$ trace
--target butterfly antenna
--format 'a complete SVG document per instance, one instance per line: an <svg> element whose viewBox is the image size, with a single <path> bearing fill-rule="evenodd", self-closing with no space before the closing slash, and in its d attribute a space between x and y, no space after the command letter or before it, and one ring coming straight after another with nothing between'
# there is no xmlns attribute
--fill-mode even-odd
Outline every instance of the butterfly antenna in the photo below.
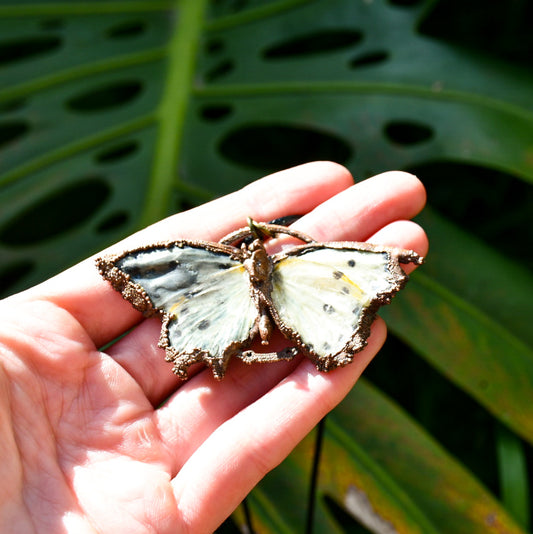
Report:
<svg viewBox="0 0 533 534"><path fill-rule="evenodd" d="M273 237L274 233L269 230L267 226L262 224L255 221L250 217L247 217L247 223L250 229L251 234L255 239L259 239L263 241L268 238Z"/></svg>

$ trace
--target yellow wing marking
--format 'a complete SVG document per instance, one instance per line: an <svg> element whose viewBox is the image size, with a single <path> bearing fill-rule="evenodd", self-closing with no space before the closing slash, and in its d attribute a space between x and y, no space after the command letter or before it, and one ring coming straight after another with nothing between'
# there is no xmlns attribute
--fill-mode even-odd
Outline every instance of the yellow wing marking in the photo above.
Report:
<svg viewBox="0 0 533 534"><path fill-rule="evenodd" d="M314 271L318 273L327 268L331 273L331 278L319 277L315 276L312 281L315 288L326 291L343 287L349 287L349 294L355 298L362 300L364 293L361 287L340 270L335 270L329 265L322 263L296 257L287 257L282 262L275 264L274 269L280 272L280 269L293 267L294 266L303 265L307 268L319 268ZM347 284L342 287L342 283Z"/></svg>
<svg viewBox="0 0 533 534"><path fill-rule="evenodd" d="M169 311L169 313L173 318L177 317L175 312L178 307L182 306L185 302L189 300L184 296L180 296L180 297L176 303L172 305L172 306Z"/></svg>

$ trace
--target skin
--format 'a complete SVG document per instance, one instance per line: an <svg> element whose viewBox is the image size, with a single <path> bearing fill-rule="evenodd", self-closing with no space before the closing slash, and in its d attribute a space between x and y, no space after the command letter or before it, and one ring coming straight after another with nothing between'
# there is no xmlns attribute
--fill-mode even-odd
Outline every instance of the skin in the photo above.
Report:
<svg viewBox="0 0 533 534"><path fill-rule="evenodd" d="M160 327L158 319L144 319L99 276L91 258L40 285L0 302L0 532L89 533L206 533L214 531L266 473L280 463L321 418L344 398L385 340L386 326L380 318L374 324L368 345L349 366L321 374L308 359L249 366L234 358L223 381L216 381L208 369L196 367L189 382L178 381L157 345ZM288 214L306 214L294 226L319 241L364 240L427 252L427 239L421 228L408 220L421 210L425 201L424 187L414 176L399 172L386 173L354 185L348 170L334 163L319 162L290 169L264 178L235 193L185 213L175 215L143 230L108 251L118 251L145 243L178 238L216 241L231 231L246 225L246 216L263 222ZM104 352L98 349L137 324L136 328ZM275 332L270 346L277 351L284 346L283 338Z"/></svg>

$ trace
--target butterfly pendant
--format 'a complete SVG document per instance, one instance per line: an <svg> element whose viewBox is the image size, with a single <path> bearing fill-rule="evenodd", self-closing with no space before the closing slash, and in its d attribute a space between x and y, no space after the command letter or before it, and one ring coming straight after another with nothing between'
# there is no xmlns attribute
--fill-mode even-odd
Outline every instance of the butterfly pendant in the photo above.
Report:
<svg viewBox="0 0 533 534"><path fill-rule="evenodd" d="M355 242L319 243L302 233L280 225L255 222L249 218L247 227L227 235L219 243L182 240L146 246L115 255L98 258L96 262L101 275L135 307L147 316L161 315L163 323L159 344L166 352L166 360L173 363L173 372L186 380L189 366L201 361L210 366L216 379L223 379L230 357L237 356L247 363L290 360L300 352L309 357L320 371L327 371L348 364L366 344L372 322L379 307L388 302L405 284L408 278L399 263L421 264L424 260L415 251ZM251 351L249 347L256 336L267 346L274 324L293 345L283 351L266 353ZM283 234L291 236L306 243L271 256L265 250L264 241Z"/></svg>

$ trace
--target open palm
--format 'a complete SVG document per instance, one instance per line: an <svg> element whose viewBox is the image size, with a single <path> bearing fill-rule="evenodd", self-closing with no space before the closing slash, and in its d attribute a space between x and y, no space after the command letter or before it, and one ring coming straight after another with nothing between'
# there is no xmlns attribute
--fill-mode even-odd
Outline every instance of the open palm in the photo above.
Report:
<svg viewBox="0 0 533 534"><path fill-rule="evenodd" d="M225 379L217 383L208 369L195 368L189 381L181 382L172 374L157 341L161 324L157 319L144 319L100 277L91 259L36 287L0 302L0 448L1 468L0 531L5 532L107 532L122 533L211 532L227 517L265 473L277 465L329 410L341 401L385 340L386 329L380 318L374 324L368 346L348 366L325 374L318 372L310 361L303 359L266 365L246 365L237 360L230 363ZM296 227L319 241L366 240L426 252L427 243L423 230L408 220L422 208L425 198L423 187L414 176L397 172L386 173L354 186L348 171L334 164L314 163L284 171L254 183L240 191L193 210L169 218L126 239L115 251L146 243L177 238L215 240L245 224L247 215L264 222L287 214L303 214ZM278 334L271 342L275 349L282 348L284 341ZM127 331L126 335L103 352L100 348Z"/></svg>

